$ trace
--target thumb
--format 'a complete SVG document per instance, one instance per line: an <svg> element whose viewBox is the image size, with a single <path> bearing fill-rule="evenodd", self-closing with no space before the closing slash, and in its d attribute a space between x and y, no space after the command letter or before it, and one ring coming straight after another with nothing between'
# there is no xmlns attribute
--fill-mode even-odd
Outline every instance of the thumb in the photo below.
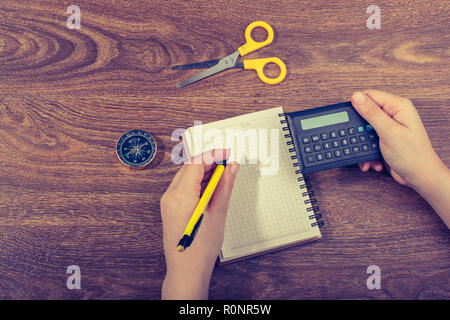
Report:
<svg viewBox="0 0 450 320"><path fill-rule="evenodd" d="M368 96L360 92L356 92L351 96L351 101L354 107L357 111L375 130L379 136L382 136L384 132L387 132L393 128L397 123L379 106Z"/></svg>
<svg viewBox="0 0 450 320"><path fill-rule="evenodd" d="M224 172L219 182L213 195L210 203L210 207L208 211L212 212L214 215L214 212L225 215L227 211L229 202L231 197L232 191L234 184L235 178L239 169L239 165L236 163L229 163L226 167Z"/></svg>

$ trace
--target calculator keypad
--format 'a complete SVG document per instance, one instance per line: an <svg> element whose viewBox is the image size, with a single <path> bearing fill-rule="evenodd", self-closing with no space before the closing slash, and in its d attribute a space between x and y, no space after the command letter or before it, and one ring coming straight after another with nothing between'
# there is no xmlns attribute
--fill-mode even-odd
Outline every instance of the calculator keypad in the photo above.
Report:
<svg viewBox="0 0 450 320"><path fill-rule="evenodd" d="M337 160L348 157L364 155L365 153L369 154L375 151L379 151L377 136L373 129L370 125L359 125L359 126L340 129L302 137L303 149L306 155L306 161L309 163L319 163Z"/></svg>
<svg viewBox="0 0 450 320"><path fill-rule="evenodd" d="M347 156L351 154L351 151L349 147L345 147L347 148L343 148L343 152L345 156Z"/></svg>
<svg viewBox="0 0 450 320"><path fill-rule="evenodd" d="M342 139L341 138L341 142L342 146L347 146L349 144L349 140L346 138Z"/></svg>

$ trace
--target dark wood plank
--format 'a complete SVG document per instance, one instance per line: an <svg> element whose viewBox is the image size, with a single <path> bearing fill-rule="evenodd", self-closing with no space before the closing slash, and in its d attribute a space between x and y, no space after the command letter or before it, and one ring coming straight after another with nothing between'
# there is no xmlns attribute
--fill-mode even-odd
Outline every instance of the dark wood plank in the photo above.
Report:
<svg viewBox="0 0 450 320"><path fill-rule="evenodd" d="M54 298L81 299L121 298L158 299L165 268L162 245L159 199L178 168L171 162L170 153L177 141L170 140L174 129L191 127L195 120L208 122L278 106L290 111L344 101L356 90L368 88L380 89L410 98L418 108L433 144L445 163L450 166L449 34L446 1L415 1L379 2L382 12L382 30L369 30L365 27L367 2L363 1L287 1L276 5L271 1L136 1L128 2L76 1L82 11L82 30L68 30L66 25L68 1L33 0L22 1L4 0L0 7L0 298ZM312 174L311 178L326 224L320 241L215 268L211 285L211 298L299 299L332 298L401 299L408 298L450 299L450 233L430 207L413 190L397 185L387 174L361 173L356 166ZM234 51L244 42L243 32L249 22L262 18L275 28L275 43L247 57L279 56L286 63L289 74L284 82L274 87L264 85L252 71L230 70L180 90L176 85L196 71L171 71L172 65L221 57ZM142 128L156 135L159 151L155 162L146 171L129 171L116 160L114 146L121 134L133 128ZM65 269L72 264L80 265L82 274L82 290L67 290ZM381 266L382 290L368 290L366 268L373 264Z"/></svg>

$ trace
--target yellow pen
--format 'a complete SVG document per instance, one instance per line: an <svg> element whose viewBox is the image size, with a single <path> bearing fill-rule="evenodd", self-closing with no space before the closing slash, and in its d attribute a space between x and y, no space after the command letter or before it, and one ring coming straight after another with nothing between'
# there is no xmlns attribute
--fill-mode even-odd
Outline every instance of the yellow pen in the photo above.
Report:
<svg viewBox="0 0 450 320"><path fill-rule="evenodd" d="M177 246L177 251L182 252L188 247L189 247L193 240L202 221L204 212L213 194L224 171L226 165L226 161L217 164L216 168L212 175L210 180L203 193L199 201L187 226Z"/></svg>

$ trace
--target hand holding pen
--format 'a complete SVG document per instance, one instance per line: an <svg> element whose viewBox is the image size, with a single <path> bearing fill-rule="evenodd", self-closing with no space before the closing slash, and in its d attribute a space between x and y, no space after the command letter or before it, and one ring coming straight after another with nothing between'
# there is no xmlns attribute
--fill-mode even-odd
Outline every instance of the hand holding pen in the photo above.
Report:
<svg viewBox="0 0 450 320"><path fill-rule="evenodd" d="M226 160L228 155L226 150L213 150L200 155L202 161L194 161L200 159L192 159L191 164L185 164L176 175L161 199L161 212L163 223L163 238L167 269L162 291L162 298L183 299L207 298L209 282L213 268L223 241L226 214L236 175L240 166L233 163L227 163L203 215L201 227L197 229L195 239L185 251L181 253L177 251L177 247L198 204L217 167L217 163ZM206 163L204 159L212 159Z"/></svg>

